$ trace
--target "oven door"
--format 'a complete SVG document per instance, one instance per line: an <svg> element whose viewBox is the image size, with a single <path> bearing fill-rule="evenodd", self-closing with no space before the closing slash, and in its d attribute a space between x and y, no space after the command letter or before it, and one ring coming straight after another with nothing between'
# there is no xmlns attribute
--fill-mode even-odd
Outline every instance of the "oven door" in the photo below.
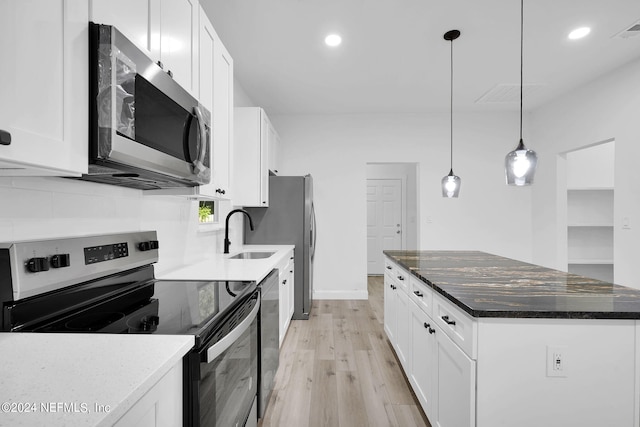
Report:
<svg viewBox="0 0 640 427"><path fill-rule="evenodd" d="M192 389L195 395L192 401L192 417L189 423L202 427L219 427L255 425L257 418L255 410L258 385L258 315L260 308L259 292L256 292L251 298L231 315L213 339L198 352L198 367L199 375L193 377Z"/></svg>

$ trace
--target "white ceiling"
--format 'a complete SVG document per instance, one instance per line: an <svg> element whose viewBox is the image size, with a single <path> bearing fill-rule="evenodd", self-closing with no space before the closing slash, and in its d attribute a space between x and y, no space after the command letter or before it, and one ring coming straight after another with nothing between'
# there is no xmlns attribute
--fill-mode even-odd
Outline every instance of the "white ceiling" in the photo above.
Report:
<svg viewBox="0 0 640 427"><path fill-rule="evenodd" d="M462 35L454 42L454 109L471 111L517 110L519 106L520 34L520 2L516 0L202 0L200 1L234 60L236 77L251 99L272 114L408 112L449 111L450 42L443 40L443 34L450 29L459 29ZM526 0L524 6L524 83L536 86L525 92L524 109L531 110L576 87L640 57L640 35L625 39L614 36L640 20L640 0ZM499 84L516 85L511 102L482 104L475 101ZM592 27L592 33L579 41L569 41L566 36L571 29L586 25ZM337 48L328 48L322 40L330 32L341 33L344 42Z"/></svg>

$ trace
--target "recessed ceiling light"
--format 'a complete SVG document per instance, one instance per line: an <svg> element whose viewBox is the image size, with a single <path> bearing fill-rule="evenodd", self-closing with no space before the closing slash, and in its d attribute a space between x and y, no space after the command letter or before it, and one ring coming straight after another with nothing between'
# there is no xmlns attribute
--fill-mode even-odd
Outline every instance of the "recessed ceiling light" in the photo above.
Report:
<svg viewBox="0 0 640 427"><path fill-rule="evenodd" d="M333 47L337 46L341 44L342 40L341 36L340 36L336 34L329 34L325 39L325 43L329 46Z"/></svg>
<svg viewBox="0 0 640 427"><path fill-rule="evenodd" d="M568 38L572 40L576 40L584 37L590 33L591 29L588 27L582 27L574 30L569 33Z"/></svg>

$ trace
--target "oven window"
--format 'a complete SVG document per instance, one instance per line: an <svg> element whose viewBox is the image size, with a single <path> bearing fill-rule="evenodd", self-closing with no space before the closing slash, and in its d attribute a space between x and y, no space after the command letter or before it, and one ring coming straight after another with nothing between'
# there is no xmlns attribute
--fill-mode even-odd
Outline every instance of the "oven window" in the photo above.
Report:
<svg viewBox="0 0 640 427"><path fill-rule="evenodd" d="M258 380L257 371L258 356L257 317L252 323L250 328L225 351L210 363L201 362L200 369L199 400L200 404L200 427L221 426L243 426L257 392L257 384Z"/></svg>

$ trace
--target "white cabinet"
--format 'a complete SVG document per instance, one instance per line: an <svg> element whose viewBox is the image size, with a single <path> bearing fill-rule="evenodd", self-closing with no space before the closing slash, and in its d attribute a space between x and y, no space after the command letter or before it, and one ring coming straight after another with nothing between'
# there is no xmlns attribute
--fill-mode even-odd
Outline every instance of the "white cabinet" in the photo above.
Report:
<svg viewBox="0 0 640 427"><path fill-rule="evenodd" d="M174 80L194 96L198 94L198 30L199 0L161 0L160 21L160 60L163 64L166 71L171 71Z"/></svg>
<svg viewBox="0 0 640 427"><path fill-rule="evenodd" d="M475 426L475 418L476 402L475 398L476 376L475 368L476 362L468 357L457 345L453 343L439 327L435 326L436 345L434 361L435 377L433 394L435 405L431 419L434 426L441 427Z"/></svg>
<svg viewBox="0 0 640 427"><path fill-rule="evenodd" d="M292 249L276 267L279 272L279 345L282 346L283 341L291 321L294 309L294 301L293 297L294 285L294 254Z"/></svg>
<svg viewBox="0 0 640 427"><path fill-rule="evenodd" d="M472 358L476 353L477 324L474 320L434 293L432 289L412 276L405 270L387 258L385 264L384 322L386 332L393 346L414 391L422 407L433 426L444 427L474 426L476 410L475 399L475 375L476 361Z"/></svg>
<svg viewBox="0 0 640 427"><path fill-rule="evenodd" d="M183 369L182 360L181 360L166 374L144 395L114 424L114 427L178 427L183 425L183 396L182 392L183 384Z"/></svg>
<svg viewBox="0 0 640 427"><path fill-rule="evenodd" d="M204 11L200 6L199 16L198 61L199 65L198 80L198 98L204 107L212 113L212 140L210 164L212 164L211 183L197 187L175 188L146 191L144 195L174 195L202 199L218 199L227 200L231 198L230 177L231 151L233 139L233 124L234 118L233 99L233 76L234 72L233 61Z"/></svg>
<svg viewBox="0 0 640 427"><path fill-rule="evenodd" d="M435 364L435 351L436 345L435 330L432 319L425 313L413 301L410 303L411 309L411 340L412 344L411 351L412 367L408 375L412 387L425 413L429 416L433 413L434 407L434 377L436 373L434 368Z"/></svg>
<svg viewBox="0 0 640 427"><path fill-rule="evenodd" d="M256 207L269 207L269 137L271 124L264 110L258 107L243 107L234 109L234 149L233 170L234 204L239 206Z"/></svg>
<svg viewBox="0 0 640 427"><path fill-rule="evenodd" d="M77 176L87 172L88 146L87 142L88 128L88 34L89 4L84 0L66 0L53 2L48 0L0 1L0 54L3 64L0 68L0 130L5 134L0 145L0 176ZM10 145L6 145L9 133L11 137Z"/></svg>
<svg viewBox="0 0 640 427"><path fill-rule="evenodd" d="M403 367L408 370L410 363L410 326L409 297L407 293L409 285L409 275L403 270L399 268L393 263L387 260L385 264L385 296L384 310L385 330L389 336Z"/></svg>
<svg viewBox="0 0 640 427"><path fill-rule="evenodd" d="M115 26L121 32L139 48L156 61L160 58L161 2L144 0L91 0L91 20L95 23Z"/></svg>
<svg viewBox="0 0 640 427"><path fill-rule="evenodd" d="M198 92L198 80L197 76L198 68L198 24L199 4L198 0L162 0L158 1L138 0L91 0L92 9L91 20L97 23L110 25L114 26L139 47L155 62L161 61L164 70L171 73L174 79L185 89L195 96Z"/></svg>
<svg viewBox="0 0 640 427"><path fill-rule="evenodd" d="M271 123L269 127L268 144L269 145L268 152L269 157L268 164L269 162L268 169L276 174L280 173L279 172L280 158L280 139L279 135Z"/></svg>

